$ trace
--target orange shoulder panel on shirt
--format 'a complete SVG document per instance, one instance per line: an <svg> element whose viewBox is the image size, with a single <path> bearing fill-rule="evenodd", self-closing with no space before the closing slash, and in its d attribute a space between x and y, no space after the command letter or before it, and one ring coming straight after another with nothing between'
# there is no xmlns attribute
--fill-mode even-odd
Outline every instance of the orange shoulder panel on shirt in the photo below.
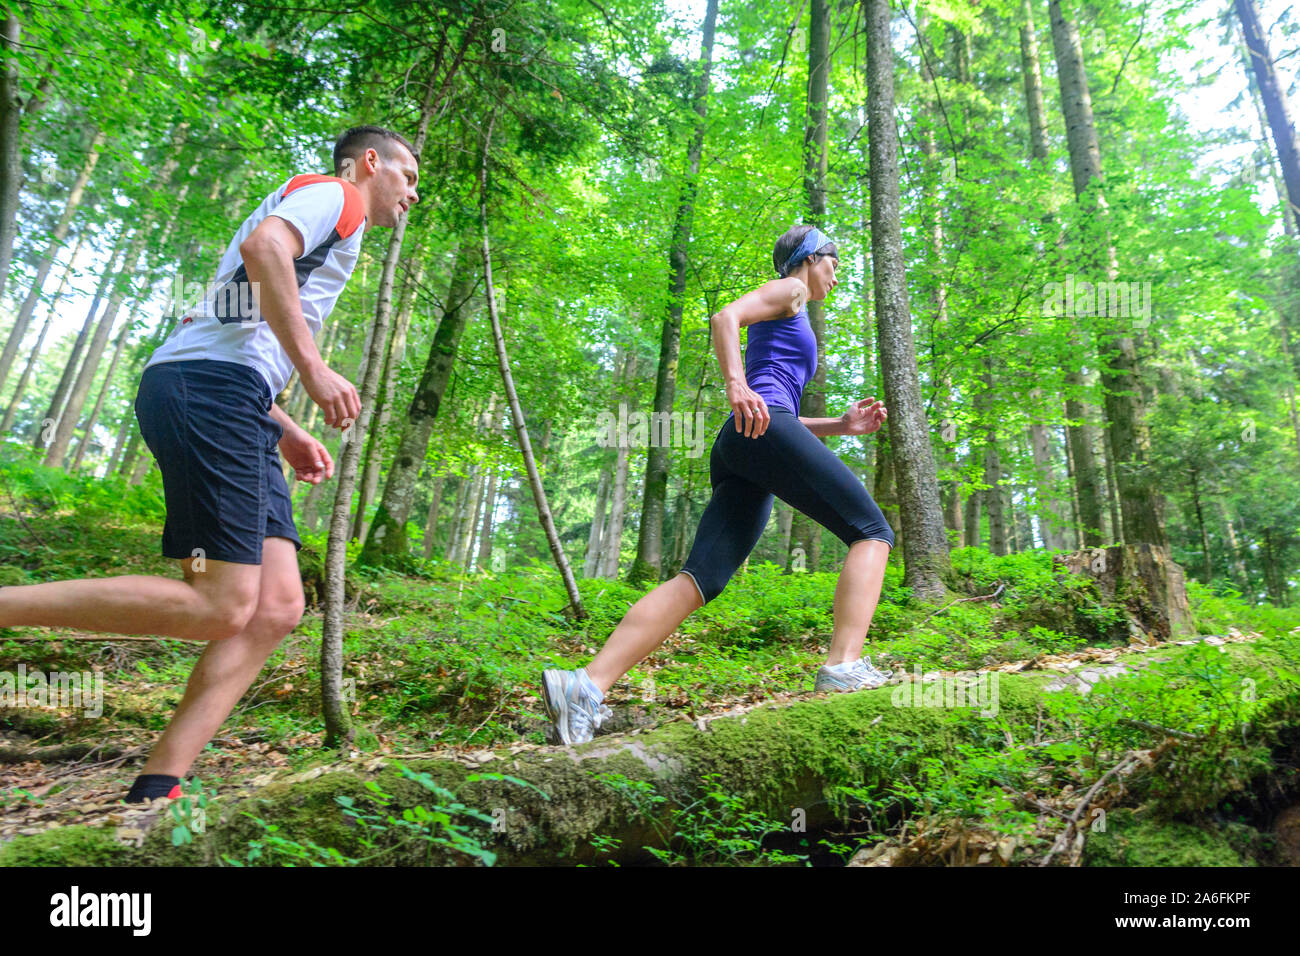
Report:
<svg viewBox="0 0 1300 956"><path fill-rule="evenodd" d="M293 191L304 186L325 182L338 182L344 189L344 206L335 228L341 237L345 239L352 235L365 219L364 204L358 190L353 182L337 177L320 174L302 174L291 179L281 198L287 197Z"/></svg>

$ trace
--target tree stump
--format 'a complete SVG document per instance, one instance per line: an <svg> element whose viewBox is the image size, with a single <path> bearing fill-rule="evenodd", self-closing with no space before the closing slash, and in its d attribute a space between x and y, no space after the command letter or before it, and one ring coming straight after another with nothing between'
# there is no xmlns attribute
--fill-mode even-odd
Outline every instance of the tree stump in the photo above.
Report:
<svg viewBox="0 0 1300 956"><path fill-rule="evenodd" d="M1146 643L1153 638L1161 641L1195 633L1195 623L1187 601L1184 570L1172 560L1169 551L1145 543L1136 545L1116 545L1106 548L1092 548L1057 556L1053 565L1094 580L1105 604L1123 605L1127 613L1130 640Z"/></svg>

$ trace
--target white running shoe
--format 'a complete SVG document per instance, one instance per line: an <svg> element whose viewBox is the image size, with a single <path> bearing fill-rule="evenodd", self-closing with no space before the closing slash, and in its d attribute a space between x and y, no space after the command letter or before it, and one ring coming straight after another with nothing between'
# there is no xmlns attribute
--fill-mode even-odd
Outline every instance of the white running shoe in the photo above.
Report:
<svg viewBox="0 0 1300 956"><path fill-rule="evenodd" d="M857 660L836 665L823 665L816 676L815 685L815 692L846 692L877 687L886 683L892 675L892 671L881 671L872 664L870 656L866 656Z"/></svg>
<svg viewBox="0 0 1300 956"><path fill-rule="evenodd" d="M613 715L611 709L602 703L603 696L597 696L586 686L578 670L544 669L542 702L553 726L547 728L548 741L569 746L590 741L596 728Z"/></svg>

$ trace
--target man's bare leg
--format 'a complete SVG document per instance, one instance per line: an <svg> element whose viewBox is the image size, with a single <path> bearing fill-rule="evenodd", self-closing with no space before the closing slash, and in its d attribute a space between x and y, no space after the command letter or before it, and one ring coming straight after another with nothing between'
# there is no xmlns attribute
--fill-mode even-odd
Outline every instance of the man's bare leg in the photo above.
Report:
<svg viewBox="0 0 1300 956"><path fill-rule="evenodd" d="M660 585L637 601L629 610L591 663L585 667L588 675L604 694L629 670L660 646L693 611L703 606L701 595L691 575L680 573Z"/></svg>
<svg viewBox="0 0 1300 956"><path fill-rule="evenodd" d="M185 581L143 574L4 587L0 592L0 627L23 626L67 627L99 632L135 635L143 634L194 640L219 640L240 633L257 607L261 566L205 559L202 572L191 572L194 557L181 561Z"/></svg>
<svg viewBox="0 0 1300 956"><path fill-rule="evenodd" d="M890 549L888 542L872 539L856 541L851 545L838 581L834 601L834 627L826 664L831 665L860 659L866 635L879 600Z"/></svg>
<svg viewBox="0 0 1300 956"><path fill-rule="evenodd" d="M254 614L239 634L224 640L210 642L196 664L174 716L152 752L141 774L164 774L182 778L255 679L272 652L297 625L303 613L304 598L295 545L287 538L271 537L264 540L258 601Z"/></svg>

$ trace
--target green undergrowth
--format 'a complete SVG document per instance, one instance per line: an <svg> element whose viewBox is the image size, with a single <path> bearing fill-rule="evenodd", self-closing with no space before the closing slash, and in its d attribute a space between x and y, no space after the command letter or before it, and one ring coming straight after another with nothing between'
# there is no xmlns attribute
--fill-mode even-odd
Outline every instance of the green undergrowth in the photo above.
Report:
<svg viewBox="0 0 1300 956"><path fill-rule="evenodd" d="M1266 635L1253 646L1276 667L1255 673L1236 647L1178 647L1138 674L1112 679L1085 698L1056 693L1031 723L983 721L958 745L939 751L912 736L871 735L855 758L871 772L839 784L833 799L856 828L848 844L882 838L906 816L957 817L1028 839L1032 815L1014 793L1087 786L1131 748L1157 746L1160 727L1187 733L1160 776L1134 789L1134 816L1113 819L1111 828L1184 824L1269 772L1269 735L1293 719L1297 609L1247 604L1236 591L1188 582L1188 595L1200 633L1225 633L1230 626ZM538 684L542 667L586 665L643 591L616 580L578 580L587 619L574 622L563 612L568 599L552 566L538 561L471 576L443 562L412 560L410 575L362 567L350 568L344 678L357 731L353 747L359 754L416 753L455 744L543 743ZM830 639L836 573L783 573L775 564L755 563L738 573L719 598L689 617L664 646L615 685L608 698L617 710L636 710L644 726L665 726L714 706L809 691ZM952 551L951 603L941 609L913 602L897 560L889 565L865 650L882 667L952 671L1123 642L1122 614L1101 604L1091 583L1053 571L1051 552L1033 551L999 558L978 547ZM0 463L0 509L17 518L0 521L0 585L140 572L178 576L173 563L157 555L163 501L156 473L139 486L74 476L11 457ZM125 642L77 641L67 631L15 628L0 640L0 670L101 671L106 681L102 717L49 709L1 710L0 730L30 747L89 740L128 746L151 742L168 721L202 645L172 640ZM277 765L296 771L320 764L319 646L322 618L314 606L275 653L208 751L252 746L247 765L264 771L267 749L284 755ZM829 850L781 842L782 816L752 817L733 792L704 786L684 802L700 815L672 831L661 863L687 858L691 833L735 829L732 858L804 863ZM250 840L261 833L265 858L288 861L285 831L259 831L250 819ZM319 575L325 537L307 534L301 560L305 580ZM1135 832L1131 840L1091 858L1097 862L1129 860L1151 842ZM137 770L129 765L119 770L124 786ZM453 799L437 793L430 814ZM95 857L95 836L79 852Z"/></svg>
<svg viewBox="0 0 1300 956"><path fill-rule="evenodd" d="M345 636L345 678L358 730L355 746L362 752L417 751L452 744L497 745L521 739L543 743L538 683L543 666L578 667L587 663L643 592L620 581L579 580L586 619L575 623L563 613L568 601L552 566L539 562L469 576L441 561L416 561L419 575L401 575L372 568L352 568ZM677 635L612 688L612 704L637 704L643 725L690 716L714 705L809 691L830 639L836 573L788 573L763 562L738 572L720 597L685 620ZM943 609L913 603L898 561L889 564L866 648L879 666L907 669L971 669L1109 643L1120 613L1099 603L1090 583L1054 571L1050 552L1034 551L999 558L977 547L952 551L952 594L993 600L952 601ZM177 574L173 564L156 554L161 499L154 474L139 489L9 459L2 474L25 520L0 522L0 573L11 583L127 573ZM113 644L60 639L66 632L52 631L48 642L0 641L0 668L104 669L106 690L103 721L50 714L0 715L10 726L51 743L96 734L104 725L154 734L166 724L201 647L189 642L163 640ZM224 730L225 737L282 746L296 764L313 760L314 744L298 755L291 741L321 732L318 651L322 618L315 607L274 654ZM1189 581L1189 595L1203 632L1224 631L1229 624L1275 634L1300 621L1300 611L1248 605L1232 592L1216 593ZM310 578L325 549L325 536L304 535L303 577Z"/></svg>

